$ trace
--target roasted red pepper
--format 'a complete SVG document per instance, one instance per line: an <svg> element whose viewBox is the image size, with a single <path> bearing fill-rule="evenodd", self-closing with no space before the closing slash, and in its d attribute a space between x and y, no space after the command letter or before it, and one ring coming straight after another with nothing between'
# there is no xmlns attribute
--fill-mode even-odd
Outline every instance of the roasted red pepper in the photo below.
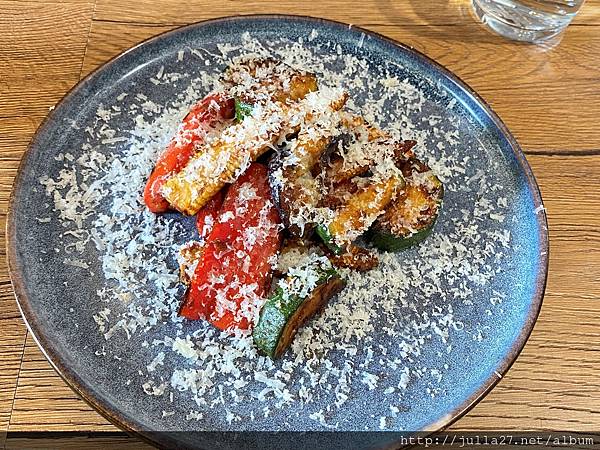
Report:
<svg viewBox="0 0 600 450"><path fill-rule="evenodd" d="M218 218L219 212L222 206L224 199L225 188L223 188L209 200L196 215L196 226L200 239L206 238L212 230Z"/></svg>
<svg viewBox="0 0 600 450"><path fill-rule="evenodd" d="M153 213L166 212L170 206L161 193L161 188L169 177L183 169L195 152L196 147L201 144L208 129L215 126L221 121L234 118L235 112L235 100L223 94L219 93L207 96L201 101L192 107L184 119L176 134L166 149L160 156L147 182L144 192L144 202Z"/></svg>
<svg viewBox="0 0 600 450"><path fill-rule="evenodd" d="M253 318L261 306L270 282L272 260L281 245L281 220L272 200L267 178L267 169L263 164L254 163L230 187L226 195L219 213L218 219L208 237L205 249L195 271L190 288L178 314L192 320L204 318L220 329L236 328L245 329L251 326Z"/></svg>

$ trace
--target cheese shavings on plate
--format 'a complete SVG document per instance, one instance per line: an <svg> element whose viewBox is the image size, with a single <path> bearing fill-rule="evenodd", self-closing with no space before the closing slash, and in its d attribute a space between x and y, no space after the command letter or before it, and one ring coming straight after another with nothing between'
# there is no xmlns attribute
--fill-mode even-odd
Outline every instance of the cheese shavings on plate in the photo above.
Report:
<svg viewBox="0 0 600 450"><path fill-rule="evenodd" d="M95 124L82 131L88 141L80 148L57 155L64 167L57 177L42 177L39 181L65 230L55 245L64 260L65 270L83 270L102 285L89 316L95 316L106 344L101 348L93 348L100 366L106 358L127 358L127 342L140 342L145 360L125 374L122 382L162 403L165 424L188 420L192 429L209 416L211 426L232 429L298 429L308 416L314 429L401 429L401 413L410 406L410 395L446 396L444 381L452 361L454 337L466 334L475 344L488 338L486 327L468 317L475 302L485 302L490 316L502 313L507 294L489 289L512 242L505 224L513 218L502 191L507 184L484 146L463 133L465 117L453 111L460 108L433 80L411 78L406 69L393 63L377 63L346 53L340 45L314 36L310 43L282 39L266 42L245 34L240 41L210 49L183 49L172 56L172 64L152 70L154 89L126 92L98 110ZM156 216L145 209L141 193L149 172L191 105L210 91L221 89L220 72L236 58L274 58L295 69L315 73L325 90L342 88L350 94L346 107L396 140L415 140L420 151L419 156L444 183L445 195L442 216L426 243L400 253L380 253L378 266L367 272L339 269L348 285L311 324L300 330L287 353L276 362L258 353L248 332L222 333L203 321L185 324L177 313L182 292L177 273L179 247L193 238L193 224L181 216ZM352 410L372 407L371 422L353 423ZM161 91L167 83L177 84L177 94L165 101ZM385 404L365 406L373 392L384 393ZM426 98L434 90L441 106L436 109ZM92 270L95 254L101 262L101 272ZM355 152L356 164L364 160L365 154ZM438 116L448 104L448 120ZM186 63L187 71L178 72L178 65ZM50 214L40 211L40 223Z"/></svg>

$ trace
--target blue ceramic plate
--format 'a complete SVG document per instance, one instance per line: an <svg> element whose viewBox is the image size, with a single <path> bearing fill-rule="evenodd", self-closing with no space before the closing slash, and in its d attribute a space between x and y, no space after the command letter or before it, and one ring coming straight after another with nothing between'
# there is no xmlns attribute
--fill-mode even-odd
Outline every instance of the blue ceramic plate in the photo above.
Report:
<svg viewBox="0 0 600 450"><path fill-rule="evenodd" d="M225 434L194 436L194 446L231 448L259 446L256 435L227 435L239 431L371 431L369 445L388 445L398 436L388 432L438 430L461 416L502 378L526 342L540 309L546 280L548 248L546 218L537 184L518 144L489 106L455 75L413 49L362 29L325 20L287 16L252 16L213 20L177 29L144 42L102 66L70 91L41 125L24 156L13 188L8 225L8 253L13 284L23 316L46 356L69 385L110 421L165 446L190 441L189 431L211 431ZM175 317L181 291L177 284L176 246L193 237L193 222L175 213L156 218L140 203L140 193L152 163L190 104L209 91L231 58L248 53L272 56L315 71L325 85L343 86L352 96L348 106L400 137L418 140L417 153L437 171L445 186L444 206L433 233L423 244L397 255L382 255L380 269L349 280L349 287L300 333L292 350L273 364L233 338L218 335L203 322L182 322ZM329 434L340 438L327 444L344 448L348 438L358 447L357 435ZM275 447L293 446L294 439L275 443Z"/></svg>

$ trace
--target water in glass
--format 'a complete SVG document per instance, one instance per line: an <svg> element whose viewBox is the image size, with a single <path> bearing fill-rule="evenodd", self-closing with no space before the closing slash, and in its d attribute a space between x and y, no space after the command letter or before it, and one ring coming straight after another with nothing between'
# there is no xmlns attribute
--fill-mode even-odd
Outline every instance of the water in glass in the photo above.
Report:
<svg viewBox="0 0 600 450"><path fill-rule="evenodd" d="M472 0L475 13L483 23L496 32L508 38L530 42L540 42L545 41L561 33L569 24L573 18L578 13L585 0Z"/></svg>

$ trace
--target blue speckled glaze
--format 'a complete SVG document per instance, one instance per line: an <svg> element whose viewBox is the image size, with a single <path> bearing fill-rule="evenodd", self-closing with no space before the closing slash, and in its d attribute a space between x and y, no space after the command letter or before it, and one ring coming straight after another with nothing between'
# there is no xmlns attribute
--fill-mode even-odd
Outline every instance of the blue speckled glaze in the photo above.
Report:
<svg viewBox="0 0 600 450"><path fill-rule="evenodd" d="M93 123L99 104L110 105L121 92L144 92L157 103L168 101L185 86L186 80L158 87L147 80L163 66L174 62L179 50L199 47L214 49L217 43L239 42L243 31L266 41L283 36L293 40L309 36L313 28L319 32L315 42L329 40L338 43L345 53L358 55L376 63L393 63L398 77L420 87L427 98L422 114L443 113L452 101L461 132L461 147L472 150L472 168L493 169L509 203L510 216L516 219L505 224L511 235L511 245L501 271L489 285L477 292L481 301L467 307L457 306L456 314L465 317L463 333L451 336L452 352L447 355L448 370L444 375L439 396L423 395L425 385L415 381L406 388L403 408L390 431L436 430L452 422L484 395L510 367L529 335L541 306L547 268L547 229L539 192L522 152L508 131L482 100L454 76L420 54L374 34L342 24L306 18L277 16L260 16L225 19L191 25L160 36L131 49L99 69L70 92L42 124L22 162L13 191L8 227L11 276L23 315L44 352L68 383L108 418L128 430L136 431L164 445L175 445L174 438L190 446L189 436L152 434L156 431L214 430L278 430L283 419L289 420L286 431L322 430L302 414L294 418L292 409L275 411L274 416L257 424L237 423L228 426L220 416L207 414L201 423L181 420L181 415L162 418L162 410L188 411L195 406L186 402L170 403L168 398L147 396L139 386L124 383L148 364L148 353L140 344L161 336L136 336L125 342L105 341L91 317L100 307L95 291L104 285L96 253L92 249L85 257L95 275L71 266L67 270L53 248L64 228L57 219L45 224L35 219L43 215L55 216L38 181L42 175L57 176L63 164L54 157L60 153L82 147L84 128ZM382 393L364 388L344 405L339 431L360 430L372 415L386 414L379 403ZM193 441L195 445L224 448L253 448L260 444L242 436L233 444L228 436ZM447 343L432 340L423 350L419 361L433 360L446 351ZM119 344L126 359L98 358L93 352ZM493 290L508 296L493 314L487 314ZM383 433L367 445L388 445L394 436ZM122 131L133 128L133 118L124 114L119 126ZM198 71L197 62L191 57L182 62L184 70ZM462 200L458 193L447 193L445 203L459 205ZM338 448L348 448L347 435L328 443ZM436 226L436 234L445 232L444 210ZM279 442L275 447L294 447L293 441ZM114 151L126 151L125 144L117 144ZM495 226L484 219L482 227ZM173 331L169 325L165 325L165 333ZM479 334L484 337L481 341L473 338ZM354 436L352 448L358 447ZM184 220L173 215L172 220Z"/></svg>

